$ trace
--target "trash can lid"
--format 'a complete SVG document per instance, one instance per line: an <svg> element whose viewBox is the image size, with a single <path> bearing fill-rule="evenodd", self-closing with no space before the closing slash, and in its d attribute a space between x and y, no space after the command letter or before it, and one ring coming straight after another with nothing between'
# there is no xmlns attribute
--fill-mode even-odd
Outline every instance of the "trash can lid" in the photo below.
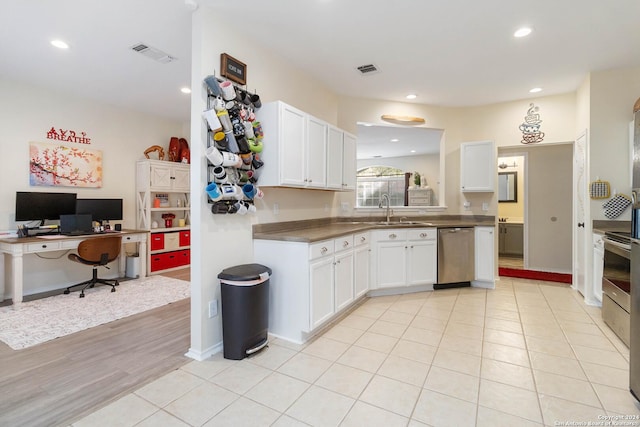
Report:
<svg viewBox="0 0 640 427"><path fill-rule="evenodd" d="M264 280L268 279L272 272L270 268L260 264L245 264L231 267L225 269L218 275L218 279L232 281L243 281Z"/></svg>

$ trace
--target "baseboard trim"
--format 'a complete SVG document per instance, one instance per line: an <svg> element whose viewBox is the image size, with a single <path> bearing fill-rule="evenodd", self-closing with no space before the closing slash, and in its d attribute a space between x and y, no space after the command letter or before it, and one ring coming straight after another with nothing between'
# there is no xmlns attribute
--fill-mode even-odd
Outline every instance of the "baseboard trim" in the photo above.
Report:
<svg viewBox="0 0 640 427"><path fill-rule="evenodd" d="M217 353L221 352L223 349L223 344L224 343L220 342L216 344L203 351L199 351L192 348L185 354L185 356L193 359L199 361L203 361L207 359Z"/></svg>

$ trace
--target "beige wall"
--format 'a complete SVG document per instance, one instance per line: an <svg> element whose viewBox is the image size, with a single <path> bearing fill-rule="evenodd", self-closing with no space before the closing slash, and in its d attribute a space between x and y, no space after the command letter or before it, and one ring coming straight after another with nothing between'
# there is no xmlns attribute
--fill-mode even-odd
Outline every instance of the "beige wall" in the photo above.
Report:
<svg viewBox="0 0 640 427"><path fill-rule="evenodd" d="M0 156L2 163L0 170L0 230L15 230L15 191L74 192L81 198L124 198L122 225L126 228L134 228L136 215L135 182L135 162L144 158L143 151L151 145L161 145L167 149L171 136L186 136L183 123L110 106L18 82L0 79L0 129ZM92 150L101 150L103 154L103 187L97 188L29 186L29 141L56 144L53 140L46 139L47 130L54 127L86 132L92 143L85 147ZM25 255L24 294L31 294L60 288L86 279L87 269L80 265L62 260L46 260L33 255ZM8 296L10 290L6 289L4 294Z"/></svg>
<svg viewBox="0 0 640 427"><path fill-rule="evenodd" d="M610 182L612 190L629 195L631 187L630 160L629 122L633 119L633 105L640 95L640 67L633 68L612 70L591 73L590 79L590 122L589 129L590 137L589 141L590 149L589 181L599 179ZM590 200L591 220L606 219L602 208L603 200ZM617 219L629 221L631 213L627 212Z"/></svg>

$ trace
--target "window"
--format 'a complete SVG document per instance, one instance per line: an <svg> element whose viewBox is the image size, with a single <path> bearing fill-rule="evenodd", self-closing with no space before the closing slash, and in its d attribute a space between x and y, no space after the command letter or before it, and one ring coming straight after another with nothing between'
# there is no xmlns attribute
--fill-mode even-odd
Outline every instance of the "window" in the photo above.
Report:
<svg viewBox="0 0 640 427"><path fill-rule="evenodd" d="M388 194L390 199L390 206L405 206L405 173L401 170L392 167L380 166L371 166L359 170L357 173L357 194L356 207L378 207L382 194Z"/></svg>

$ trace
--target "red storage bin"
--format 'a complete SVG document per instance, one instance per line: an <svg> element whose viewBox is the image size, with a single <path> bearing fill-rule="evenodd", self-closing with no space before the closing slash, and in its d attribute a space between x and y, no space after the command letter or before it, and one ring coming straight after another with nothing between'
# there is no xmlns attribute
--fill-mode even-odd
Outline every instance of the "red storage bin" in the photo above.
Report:
<svg viewBox="0 0 640 427"><path fill-rule="evenodd" d="M166 253L161 253L163 254L155 254L151 256L150 269L151 272L162 270L168 268L168 258Z"/></svg>
<svg viewBox="0 0 640 427"><path fill-rule="evenodd" d="M179 254L179 251L169 252L163 254L167 256L166 268L171 268L178 267L179 265L179 261L180 259L178 255Z"/></svg>
<svg viewBox="0 0 640 427"><path fill-rule="evenodd" d="M153 233L152 235L151 233L151 238L150 247L152 251L155 250L160 250L164 249L164 234L162 233Z"/></svg>
<svg viewBox="0 0 640 427"><path fill-rule="evenodd" d="M186 249L188 250L183 250L178 252L178 266L182 266L189 265L190 263L190 250Z"/></svg>
<svg viewBox="0 0 640 427"><path fill-rule="evenodd" d="M179 240L179 245L182 247L186 246L190 246L190 231L180 231Z"/></svg>

